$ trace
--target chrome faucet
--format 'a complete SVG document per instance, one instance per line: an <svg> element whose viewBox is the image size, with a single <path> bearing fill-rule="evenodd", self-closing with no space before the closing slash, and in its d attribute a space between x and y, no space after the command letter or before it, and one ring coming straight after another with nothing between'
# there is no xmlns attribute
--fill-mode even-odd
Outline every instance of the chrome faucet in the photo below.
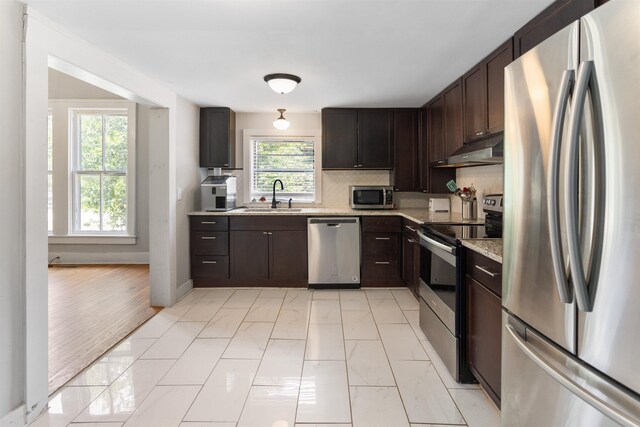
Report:
<svg viewBox="0 0 640 427"><path fill-rule="evenodd" d="M273 195L271 207L272 208L274 209L277 208L277 204L279 203L281 203L276 200L276 185L279 181L281 189L282 190L284 190L284 186L281 180L280 179L276 179L273 183Z"/></svg>

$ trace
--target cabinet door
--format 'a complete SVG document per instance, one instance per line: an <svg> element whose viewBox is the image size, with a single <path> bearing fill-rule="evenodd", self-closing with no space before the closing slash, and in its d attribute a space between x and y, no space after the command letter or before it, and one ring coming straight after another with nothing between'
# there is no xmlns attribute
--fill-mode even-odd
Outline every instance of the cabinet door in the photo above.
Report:
<svg viewBox="0 0 640 427"><path fill-rule="evenodd" d="M405 283L411 292L417 297L418 295L419 259L419 249L417 241L410 235L407 233L403 233L403 241L402 276Z"/></svg>
<svg viewBox="0 0 640 427"><path fill-rule="evenodd" d="M487 78L487 103L488 125L488 133L491 134L504 131L504 68L513 61L513 39L509 39L488 58L486 62Z"/></svg>
<svg viewBox="0 0 640 427"><path fill-rule="evenodd" d="M267 279L269 275L269 236L267 232L259 231L231 231L230 235L231 279Z"/></svg>
<svg viewBox="0 0 640 427"><path fill-rule="evenodd" d="M358 161L357 155L358 123L358 113L356 109L324 109L322 112L322 124L323 132L322 136L323 146L322 154L323 160L322 169L351 169L357 167Z"/></svg>
<svg viewBox="0 0 640 427"><path fill-rule="evenodd" d="M419 159L419 190L423 192L429 192L429 173L430 169L429 164L429 110L426 106L421 109L419 140L419 147L418 151Z"/></svg>
<svg viewBox="0 0 640 427"><path fill-rule="evenodd" d="M274 231L269 233L270 247L270 264L269 279L283 279L304 281L308 277L307 246L307 236L306 231Z"/></svg>
<svg viewBox="0 0 640 427"><path fill-rule="evenodd" d="M501 320L501 300L494 294L468 275L466 277L467 299L467 338L469 365L472 371L478 380L485 388L491 398L499 407L501 391L501 336L502 327Z"/></svg>
<svg viewBox="0 0 640 427"><path fill-rule="evenodd" d="M444 159L448 158L450 155L463 146L463 123L462 84L460 78L446 89L443 94L443 120L444 152Z"/></svg>
<svg viewBox="0 0 640 427"><path fill-rule="evenodd" d="M358 168L373 169L393 169L393 109L362 109L358 111Z"/></svg>
<svg viewBox="0 0 640 427"><path fill-rule="evenodd" d="M487 126L486 103L487 103L486 88L486 68L482 62L463 76L464 124L465 142L469 142L482 137L486 135Z"/></svg>
<svg viewBox="0 0 640 427"><path fill-rule="evenodd" d="M429 104L428 136L429 160L430 164L445 162L444 149L444 138L443 119L444 101L442 96L440 96Z"/></svg>
<svg viewBox="0 0 640 427"><path fill-rule="evenodd" d="M419 166L418 147L418 130L419 110L415 109L396 109L394 112L394 124L393 128L394 132L393 142L394 148L394 160L393 183L394 190L399 191L416 191L418 188L418 170Z"/></svg>
<svg viewBox="0 0 640 427"><path fill-rule="evenodd" d="M220 107L200 108L200 166L210 168L216 167L227 168L233 168L235 159L235 113L228 108Z"/></svg>

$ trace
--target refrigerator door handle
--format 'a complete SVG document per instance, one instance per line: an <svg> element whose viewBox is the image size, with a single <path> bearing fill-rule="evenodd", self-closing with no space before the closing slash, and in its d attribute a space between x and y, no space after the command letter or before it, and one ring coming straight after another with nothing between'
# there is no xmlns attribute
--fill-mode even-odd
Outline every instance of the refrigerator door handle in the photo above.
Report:
<svg viewBox="0 0 640 427"><path fill-rule="evenodd" d="M561 146L566 111L574 80L574 70L565 70L563 74L559 94L556 102L552 125L551 142L549 166L549 176L547 180L549 234L553 269L560 301L564 303L572 303L573 297L569 285L565 267L561 241L559 199L559 185Z"/></svg>
<svg viewBox="0 0 640 427"><path fill-rule="evenodd" d="M625 392L612 384L607 382L597 375L583 367L556 349L546 344L537 344L538 338L529 341L530 332L527 327L526 332L527 340L523 339L511 324L505 324L509 336L523 352L529 358L548 375L572 393L620 425L628 427L640 427L640 419L637 412L638 402ZM549 354L549 358L561 359L552 364L547 361L545 355L552 352L557 354L553 355ZM549 346L551 350L544 350L543 345Z"/></svg>
<svg viewBox="0 0 640 427"><path fill-rule="evenodd" d="M591 311L591 305L586 292L587 286L581 250L579 227L579 214L578 210L579 196L579 183L578 168L580 133L588 87L589 79L593 66L593 61L585 61L580 64L578 69L574 94L574 102L569 121L569 133L566 175L565 202L565 218L567 230L567 238L571 279L575 291L578 308L583 311Z"/></svg>

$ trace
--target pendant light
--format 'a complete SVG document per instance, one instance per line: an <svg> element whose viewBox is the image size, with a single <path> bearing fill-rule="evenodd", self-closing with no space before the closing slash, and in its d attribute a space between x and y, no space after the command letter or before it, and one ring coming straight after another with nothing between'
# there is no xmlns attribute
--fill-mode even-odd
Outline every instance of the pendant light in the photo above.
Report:
<svg viewBox="0 0 640 427"><path fill-rule="evenodd" d="M283 109L276 110L280 113L280 117L274 121L273 120L273 125L275 129L281 130L285 130L289 128L290 126L290 122L284 118L283 113L287 110Z"/></svg>
<svg viewBox="0 0 640 427"><path fill-rule="evenodd" d="M297 85L301 82L301 78L297 76L291 74L279 73L264 75L264 79L273 90L278 93L282 94L286 94L290 92L295 89Z"/></svg>

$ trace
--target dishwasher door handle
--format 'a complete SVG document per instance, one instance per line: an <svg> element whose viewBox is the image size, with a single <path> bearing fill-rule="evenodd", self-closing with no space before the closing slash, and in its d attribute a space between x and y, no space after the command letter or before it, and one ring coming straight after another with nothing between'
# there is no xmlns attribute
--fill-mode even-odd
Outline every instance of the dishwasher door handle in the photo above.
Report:
<svg viewBox="0 0 640 427"><path fill-rule="evenodd" d="M341 224L332 223L328 223L327 225L326 223L327 227L330 227L337 228L341 226Z"/></svg>

